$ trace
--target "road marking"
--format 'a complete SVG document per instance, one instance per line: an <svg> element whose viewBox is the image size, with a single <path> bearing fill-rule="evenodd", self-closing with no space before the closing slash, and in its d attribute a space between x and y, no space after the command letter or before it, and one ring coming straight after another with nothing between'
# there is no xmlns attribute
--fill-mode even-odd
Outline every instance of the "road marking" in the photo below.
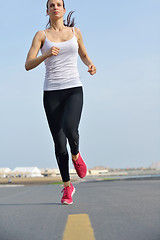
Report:
<svg viewBox="0 0 160 240"><path fill-rule="evenodd" d="M24 185L17 184L16 186L16 184L12 185L14 184L11 185L7 184L9 185L4 184L0 184L0 188L13 187L23 187Z"/></svg>
<svg viewBox="0 0 160 240"><path fill-rule="evenodd" d="M67 221L65 228L65 230L63 236L63 240L95 240L93 228L92 228L90 220L88 215L86 214L72 214L74 215L69 215Z"/></svg>

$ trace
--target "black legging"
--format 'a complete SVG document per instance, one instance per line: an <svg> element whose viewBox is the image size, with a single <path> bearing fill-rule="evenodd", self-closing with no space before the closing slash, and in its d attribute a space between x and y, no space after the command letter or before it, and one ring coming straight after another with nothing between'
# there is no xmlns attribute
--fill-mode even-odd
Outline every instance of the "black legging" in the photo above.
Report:
<svg viewBox="0 0 160 240"><path fill-rule="evenodd" d="M44 91L43 101L46 114L50 130L54 141L55 149L55 153L57 161L62 178L63 182L66 182L70 180L69 171L69 157L66 145L68 140L70 147L72 155L77 155L79 151L79 137L78 128L80 120L82 110L83 102L83 90L81 86L72 88L60 90Z"/></svg>

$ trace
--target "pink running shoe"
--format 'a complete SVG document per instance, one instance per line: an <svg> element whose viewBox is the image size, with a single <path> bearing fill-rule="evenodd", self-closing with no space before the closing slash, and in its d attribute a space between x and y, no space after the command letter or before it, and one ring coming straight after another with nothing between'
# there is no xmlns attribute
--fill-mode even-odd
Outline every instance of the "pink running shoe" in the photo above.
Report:
<svg viewBox="0 0 160 240"><path fill-rule="evenodd" d="M72 197L75 192L75 190L74 186L70 183L70 187L68 186L69 187L64 187L62 191L60 192L63 192L63 196L61 200L61 203L64 204L68 205L73 203Z"/></svg>
<svg viewBox="0 0 160 240"><path fill-rule="evenodd" d="M78 158L76 161L72 159L73 164L77 173L80 178L84 178L86 175L87 171L87 167L80 154L80 152Z"/></svg>

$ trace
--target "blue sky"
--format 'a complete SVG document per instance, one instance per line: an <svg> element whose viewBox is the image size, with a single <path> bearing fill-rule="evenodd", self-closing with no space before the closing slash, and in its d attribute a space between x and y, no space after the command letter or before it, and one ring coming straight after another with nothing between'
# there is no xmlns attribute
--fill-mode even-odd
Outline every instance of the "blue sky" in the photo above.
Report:
<svg viewBox="0 0 160 240"><path fill-rule="evenodd" d="M75 9L76 27L80 28L88 54L97 68L97 74L92 76L87 72L87 68L79 58L78 63L79 71L84 89L84 104L82 117L80 125L80 150L89 168L96 166L104 166L118 168L149 166L154 162L160 161L160 44L160 17L159 13L160 5L160 0L146 0L136 1L118 0L110 1L106 0L98 1L85 1L65 0L67 13ZM19 0L1 3L1 12L0 21L1 31L0 60L1 70L0 93L0 110L1 114L0 123L0 167L8 167L12 168L21 166L57 167L52 140L48 127L42 104L43 86L45 69L43 63L34 70L26 72L24 68L25 59L35 33L39 30L45 29L47 21L45 5L47 1L29 0L24 3Z"/></svg>

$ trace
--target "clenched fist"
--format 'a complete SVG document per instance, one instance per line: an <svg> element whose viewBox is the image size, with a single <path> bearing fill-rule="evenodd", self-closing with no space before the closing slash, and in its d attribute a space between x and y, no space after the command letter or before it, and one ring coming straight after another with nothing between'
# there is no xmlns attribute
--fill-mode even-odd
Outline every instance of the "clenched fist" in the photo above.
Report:
<svg viewBox="0 0 160 240"><path fill-rule="evenodd" d="M88 67L88 72L92 75L94 75L96 72L96 67L92 64L91 63Z"/></svg>
<svg viewBox="0 0 160 240"><path fill-rule="evenodd" d="M47 57L50 57L54 55L55 56L57 56L60 50L60 49L54 46L52 47L47 51L45 53Z"/></svg>

